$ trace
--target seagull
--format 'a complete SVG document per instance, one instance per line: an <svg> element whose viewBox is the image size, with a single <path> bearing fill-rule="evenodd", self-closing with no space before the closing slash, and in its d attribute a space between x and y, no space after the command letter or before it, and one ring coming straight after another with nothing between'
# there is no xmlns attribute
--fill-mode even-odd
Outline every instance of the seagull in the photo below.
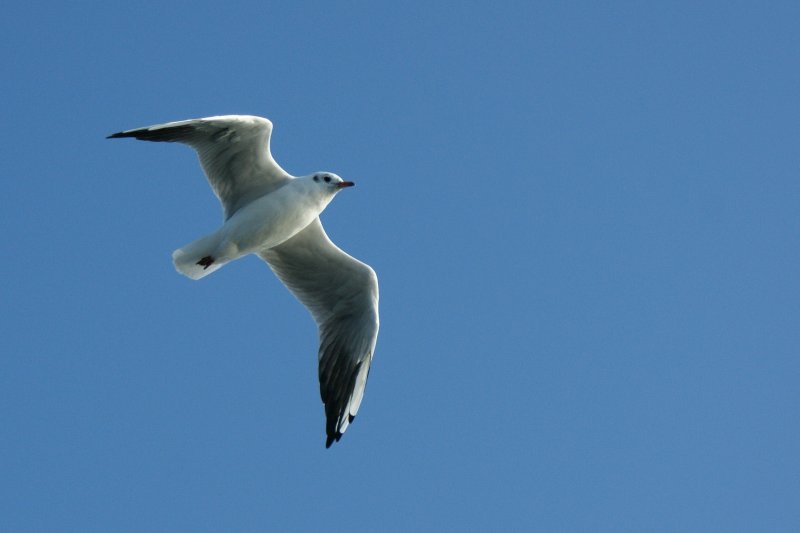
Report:
<svg viewBox="0 0 800 533"><path fill-rule="evenodd" d="M361 404L377 339L379 324L377 276L371 267L344 252L329 239L319 219L321 213L338 192L355 184L329 172L317 172L301 177L291 176L276 163L270 152L272 122L258 116L228 115L172 122L114 133L106 138L133 138L147 141L184 143L195 150L211 187L223 207L224 223L220 229L175 251L172 256L177 271L196 281L234 260L251 253L260 256L295 297L309 310L319 328L319 349L318 353L320 392L326 415L326 448L337 442L353 421Z"/></svg>

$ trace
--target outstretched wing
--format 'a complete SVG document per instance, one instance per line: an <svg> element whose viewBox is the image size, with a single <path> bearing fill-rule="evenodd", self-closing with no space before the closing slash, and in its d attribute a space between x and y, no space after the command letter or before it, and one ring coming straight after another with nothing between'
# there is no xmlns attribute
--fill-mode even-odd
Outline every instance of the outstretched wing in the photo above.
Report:
<svg viewBox="0 0 800 533"><path fill-rule="evenodd" d="M293 178L274 161L270 151L271 121L261 117L241 115L229 115L173 122L115 133L107 138L132 137L141 140L164 142L180 142L193 147L197 152L202 166L212 188L222 204L226 219L233 215L238 209L255 199L276 189Z"/></svg>
<svg viewBox="0 0 800 533"><path fill-rule="evenodd" d="M260 254L279 278L311 313L319 327L319 376L321 397L325 406L327 439L326 447L339 440L357 413L362 400L379 328L377 278L372 268L347 254L331 242L318 218L306 228L284 243Z"/></svg>

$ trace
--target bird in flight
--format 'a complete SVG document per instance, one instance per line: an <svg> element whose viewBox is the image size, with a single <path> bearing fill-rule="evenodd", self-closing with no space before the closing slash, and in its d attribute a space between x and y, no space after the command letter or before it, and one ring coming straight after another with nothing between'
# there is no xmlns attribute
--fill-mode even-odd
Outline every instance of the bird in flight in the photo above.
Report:
<svg viewBox="0 0 800 533"><path fill-rule="evenodd" d="M300 177L292 177L276 163L270 152L271 121L257 116L231 115L178 121L114 133L107 138L130 138L159 142L177 142L189 145L196 151L209 183L222 205L225 220L220 229L175 251L172 256L175 267L179 272L194 280L200 279L239 257L255 253L264 260L283 283L310 312L319 327L319 373L320 391L326 414L326 447L339 440L352 422L362 401L379 329L377 276L371 267L344 252L329 239L318 217L338 192L355 184L329 172L318 172Z"/></svg>

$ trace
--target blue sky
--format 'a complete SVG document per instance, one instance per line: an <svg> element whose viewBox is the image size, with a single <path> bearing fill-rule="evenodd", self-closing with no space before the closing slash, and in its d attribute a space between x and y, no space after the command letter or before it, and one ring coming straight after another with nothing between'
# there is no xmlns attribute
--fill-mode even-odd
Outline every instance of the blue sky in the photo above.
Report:
<svg viewBox="0 0 800 533"><path fill-rule="evenodd" d="M797 531L800 526L800 372L799 67L798 4L791 2L551 3L266 3L88 3L6 6L0 25L3 180L0 351L0 529L10 531ZM264 115L274 121L273 154L295 176L327 169L359 184L332 202L322 220L337 244L373 266L380 277L382 328L362 410L340 443L327 450L316 376L316 329L310 317L257 258L245 258L196 283L174 272L170 252L218 226L222 212L186 146L105 140L110 132L172 120L232 113Z"/></svg>

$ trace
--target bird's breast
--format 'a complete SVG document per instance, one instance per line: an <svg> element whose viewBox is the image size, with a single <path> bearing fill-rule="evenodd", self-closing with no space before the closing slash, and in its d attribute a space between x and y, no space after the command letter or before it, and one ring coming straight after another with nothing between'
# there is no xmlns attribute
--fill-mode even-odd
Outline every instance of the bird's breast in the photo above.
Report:
<svg viewBox="0 0 800 533"><path fill-rule="evenodd" d="M223 226L228 244L236 247L241 255L257 252L277 246L292 237L307 226L320 214L321 210L310 198L294 196L283 191L285 187L252 202L235 213Z"/></svg>

